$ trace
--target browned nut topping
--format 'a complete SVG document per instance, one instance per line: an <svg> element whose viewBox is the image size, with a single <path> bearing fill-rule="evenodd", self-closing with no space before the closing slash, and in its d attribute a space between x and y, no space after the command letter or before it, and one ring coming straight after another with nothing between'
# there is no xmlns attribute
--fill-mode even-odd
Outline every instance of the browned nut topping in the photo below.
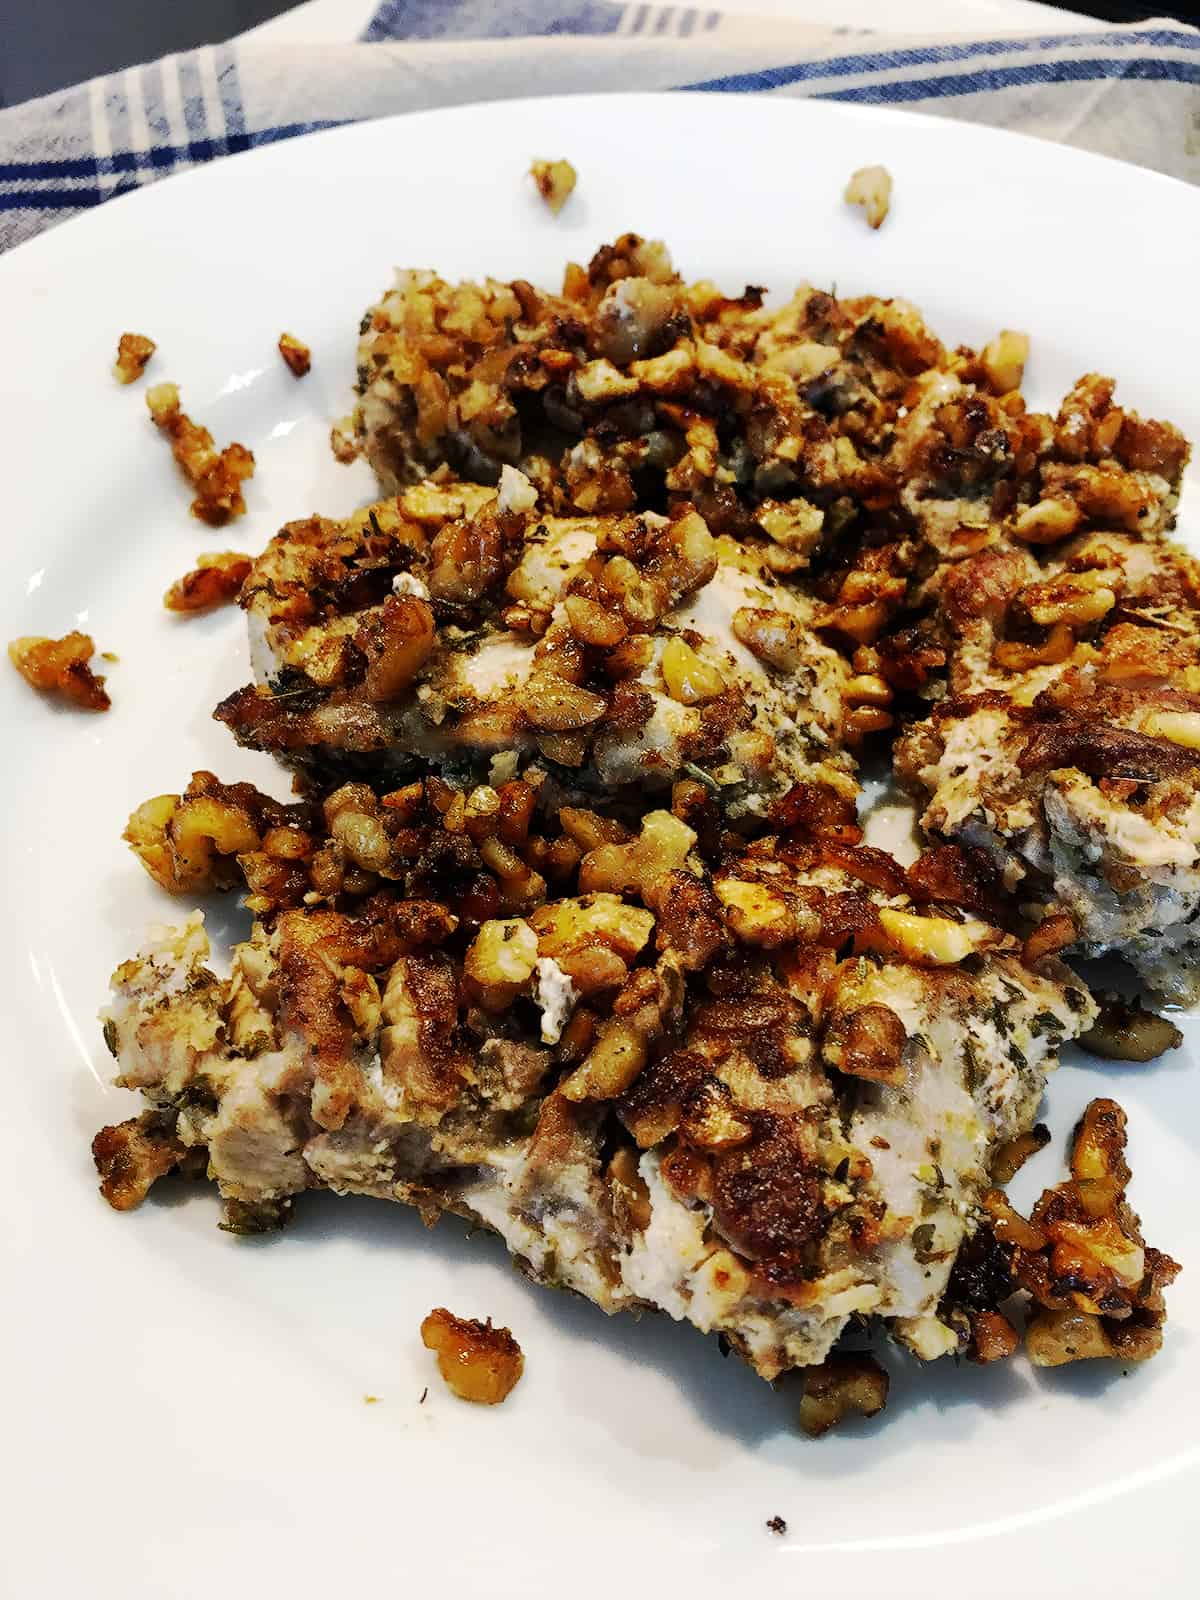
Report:
<svg viewBox="0 0 1200 1600"><path fill-rule="evenodd" d="M1155 1060L1168 1050L1179 1047L1183 1041L1183 1034L1168 1019L1144 1008L1139 999L1128 1000L1114 992L1107 992L1097 997L1100 1007L1099 1015L1092 1028L1080 1036L1079 1043L1092 1054L1108 1059L1139 1062Z"/></svg>
<svg viewBox="0 0 1200 1600"><path fill-rule="evenodd" d="M992 391L998 395L1007 394L1020 388L1029 351L1029 338L1026 334L1003 329L981 352L980 362Z"/></svg>
<svg viewBox="0 0 1200 1600"><path fill-rule="evenodd" d="M1046 1243L1046 1235L1029 1221L1020 1216L999 1189L986 1190L981 1197L981 1204L991 1217L993 1233L1001 1243L1014 1245L1026 1250L1035 1251L1042 1249Z"/></svg>
<svg viewBox="0 0 1200 1600"><path fill-rule="evenodd" d="M311 351L309 347L290 333L285 332L280 335L278 342L278 349L282 359L296 378L304 377L311 370Z"/></svg>
<svg viewBox="0 0 1200 1600"><path fill-rule="evenodd" d="M744 1145L753 1135L752 1125L735 1107L730 1090L720 1079L706 1076L688 1098L684 1107L680 1130L689 1143L700 1148L718 1152Z"/></svg>
<svg viewBox="0 0 1200 1600"><path fill-rule="evenodd" d="M1031 1130L1006 1141L997 1147L992 1156L990 1166L990 1174L995 1184L1005 1186L1028 1160L1049 1144L1051 1136L1048 1127L1039 1123Z"/></svg>
<svg viewBox="0 0 1200 1600"><path fill-rule="evenodd" d="M1025 940L1022 951L1022 958L1027 965L1033 965L1044 957L1056 954L1075 943L1078 933L1073 918L1066 912L1052 912L1045 917Z"/></svg>
<svg viewBox="0 0 1200 1600"><path fill-rule="evenodd" d="M685 705L693 705L712 700L724 692L726 685L720 671L710 663L704 661L682 637L675 636L668 641L663 651L661 667L668 695Z"/></svg>
<svg viewBox="0 0 1200 1600"><path fill-rule="evenodd" d="M1011 1268L1014 1279L1037 1303L1026 1335L1032 1361L1042 1366L1107 1355L1122 1360L1146 1360L1160 1348L1165 1312L1163 1292L1180 1270L1172 1258L1144 1243L1137 1218L1124 1197L1131 1173L1125 1158L1125 1114L1114 1101L1099 1098L1089 1104L1074 1134L1070 1180L1044 1192L1032 1213L1030 1226L1043 1242L1036 1246L1012 1236Z"/></svg>
<svg viewBox="0 0 1200 1600"><path fill-rule="evenodd" d="M154 424L172 440L172 450L178 465L198 492L190 507L193 515L213 526L219 526L244 513L245 505L241 487L243 481L253 476L255 465L253 454L239 443L233 443L218 453L209 430L193 422L181 409L178 387L172 383L162 383L146 391L146 399Z"/></svg>
<svg viewBox="0 0 1200 1600"><path fill-rule="evenodd" d="M441 1377L459 1398L479 1404L493 1405L505 1400L521 1377L524 1369L524 1356L509 1329L494 1327L490 1319L485 1322L457 1317L444 1308L436 1308L423 1319L420 1332L424 1346L435 1352Z"/></svg>
<svg viewBox="0 0 1200 1600"><path fill-rule="evenodd" d="M533 160L530 171L540 195L552 212L557 216L576 186L577 174L571 163L563 159L553 161Z"/></svg>
<svg viewBox="0 0 1200 1600"><path fill-rule="evenodd" d="M822 1055L827 1062L838 1070L849 1075L897 1086L906 1081L903 1053L907 1038L904 1024L894 1011L882 1004L869 1004L850 1012L832 1016L822 1046Z"/></svg>
<svg viewBox="0 0 1200 1600"><path fill-rule="evenodd" d="M164 604L167 609L183 613L197 612L236 600L253 563L250 556L238 552L227 551L218 553L203 553L198 559L197 567L172 584L164 596Z"/></svg>
<svg viewBox="0 0 1200 1600"><path fill-rule="evenodd" d="M862 207L867 221L872 229L878 229L889 213L893 181L887 168L881 165L859 168L852 174L844 192L844 200L849 204Z"/></svg>
<svg viewBox="0 0 1200 1600"><path fill-rule="evenodd" d="M1064 622L1055 624L1049 631L1045 640L1040 644L1028 644L1017 641L1003 641L997 644L993 652L993 662L1008 671L1026 671L1036 666L1057 663L1067 660L1074 649L1075 641L1071 628Z"/></svg>
<svg viewBox="0 0 1200 1600"><path fill-rule="evenodd" d="M536 673L526 682L520 704L531 727L551 733L568 733L590 728L603 716L608 704L604 696L548 673Z"/></svg>
<svg viewBox="0 0 1200 1600"><path fill-rule="evenodd" d="M175 1169L187 1153L175 1135L173 1119L152 1110L121 1124L103 1128L92 1142L92 1155L101 1178L100 1191L114 1210L129 1210L139 1205L157 1179Z"/></svg>
<svg viewBox="0 0 1200 1600"><path fill-rule="evenodd" d="M804 1394L799 1407L799 1426L809 1437L820 1437L846 1418L855 1414L872 1418L885 1408L889 1387L889 1374L868 1354L833 1354L822 1365L806 1368Z"/></svg>
<svg viewBox="0 0 1200 1600"><path fill-rule="evenodd" d="M39 636L26 636L13 641L8 645L9 659L29 684L40 691L58 694L79 708L94 711L107 711L112 703L104 687L105 677L92 672L88 663L95 652L94 640L88 635L74 631L57 640Z"/></svg>
<svg viewBox="0 0 1200 1600"><path fill-rule="evenodd" d="M497 1013L506 1010L529 983L538 962L538 936L530 924L520 919L492 920L484 923L466 955L464 969L472 994L487 1011Z"/></svg>
<svg viewBox="0 0 1200 1600"><path fill-rule="evenodd" d="M981 1310L972 1314L970 1321L971 1340L967 1353L970 1360L980 1364L1006 1359L1014 1353L1020 1341L1017 1331L1003 1314L994 1310Z"/></svg>
<svg viewBox="0 0 1200 1600"><path fill-rule="evenodd" d="M638 1153L624 1144L613 1154L607 1170L615 1210L620 1223L642 1232L649 1226L652 1210L648 1187L638 1171Z"/></svg>
<svg viewBox="0 0 1200 1600"><path fill-rule="evenodd" d="M155 342L142 334L127 332L120 336L114 375L121 384L129 384L140 378L156 348Z"/></svg>
<svg viewBox="0 0 1200 1600"><path fill-rule="evenodd" d="M652 1044L675 1022L685 989L682 970L669 955L661 958L655 969L639 968L632 973L613 1003L613 1015L600 1025L595 1041L584 1060L560 1085L560 1094L569 1101L613 1099L628 1089L646 1064Z"/></svg>

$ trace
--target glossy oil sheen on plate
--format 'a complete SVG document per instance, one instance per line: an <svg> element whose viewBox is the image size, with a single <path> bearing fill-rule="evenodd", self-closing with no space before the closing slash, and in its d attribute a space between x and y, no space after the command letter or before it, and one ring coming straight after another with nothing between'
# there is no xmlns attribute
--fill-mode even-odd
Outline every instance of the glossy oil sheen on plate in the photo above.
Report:
<svg viewBox="0 0 1200 1600"><path fill-rule="evenodd" d="M1129 1111L1134 1204L1151 1239L1182 1261L1163 1354L1141 1372L1088 1365L1036 1374L1022 1358L985 1371L891 1359L894 1394L884 1417L813 1444L795 1430L796 1389L772 1390L706 1340L663 1319L616 1319L524 1283L495 1242L449 1221L428 1234L409 1210L313 1194L282 1237L244 1241L216 1231L216 1199L202 1186L165 1186L135 1215L116 1216L98 1199L87 1145L96 1128L134 1113L133 1097L107 1086L110 1065L95 1020L111 972L153 922L179 918L119 842L129 809L203 766L283 792L273 764L237 750L207 712L246 676L243 618L234 611L182 622L162 611L161 592L207 548L260 548L283 521L317 510L339 516L371 496L370 474L332 461L328 425L350 408L356 321L397 265L554 283L563 265L627 228L666 239L684 276L789 293L799 280L914 299L946 342L981 344L1002 326L1031 333L1030 401L1050 405L1085 370L1115 374L1119 398L1200 438L1199 196L1158 177L1045 144L898 114L806 103L678 96L527 102L397 119L277 146L165 183L43 237L0 264L0 395L5 423L3 638L84 627L121 659L109 671L114 710L101 719L56 712L6 674L0 692L7 743L3 1208L6 1531L0 1558L11 1594L133 1600L161 1596L439 1591L461 1595L717 1594L769 1585L784 1593L1152 1593L1178 1578L1200 1477L1193 1361L1200 1335L1200 1026L1187 1022L1188 1046L1150 1067L1086 1067L1071 1053L1046 1101L1055 1143L1013 1186L1018 1203L1061 1176L1065 1134L1092 1095L1114 1094ZM178 382L195 417L257 453L246 518L228 536L201 529L136 387L120 390L109 376L117 335L132 328L159 341L152 376ZM526 1350L526 1379L498 1412L464 1407L438 1381L416 1330L434 1304L509 1325ZM892 215L876 235L839 198L852 169L883 160L896 180ZM555 221L523 177L532 157L566 155L580 171L579 189ZM313 346L313 374L297 384L274 350L284 328ZM1197 533L1200 497L1193 468L1179 531ZM211 906L210 928L229 932L230 907Z"/></svg>

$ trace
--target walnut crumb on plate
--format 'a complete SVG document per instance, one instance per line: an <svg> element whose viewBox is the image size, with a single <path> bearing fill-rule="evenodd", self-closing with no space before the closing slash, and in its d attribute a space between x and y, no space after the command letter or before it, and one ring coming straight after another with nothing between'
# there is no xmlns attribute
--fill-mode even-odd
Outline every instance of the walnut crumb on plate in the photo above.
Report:
<svg viewBox="0 0 1200 1600"><path fill-rule="evenodd" d="M82 710L107 711L112 703L104 688L105 678L92 672L89 662L96 649L90 635L72 631L59 640L38 636L25 636L12 641L8 648L11 662L30 685L40 691L58 694Z"/></svg>
<svg viewBox="0 0 1200 1600"><path fill-rule="evenodd" d="M126 332L119 337L117 359L113 369L114 375L120 383L127 385L141 377L156 348L155 341L139 333Z"/></svg>
<svg viewBox="0 0 1200 1600"><path fill-rule="evenodd" d="M877 165L858 169L852 175L844 192L844 199L848 204L862 206L866 219L872 229L878 229L886 218L890 208L893 180L885 166Z"/></svg>
<svg viewBox="0 0 1200 1600"><path fill-rule="evenodd" d="M489 1318L486 1322L459 1318L444 1308L436 1308L421 1322L422 1343L436 1353L440 1372L447 1384L459 1398L480 1404L492 1405L504 1401L523 1374L524 1357L518 1344L508 1329L494 1327Z"/></svg>
<svg viewBox="0 0 1200 1600"><path fill-rule="evenodd" d="M555 216L559 213L576 186L577 174L571 163L563 159L553 161L535 160L531 165L530 172L541 196Z"/></svg>
<svg viewBox="0 0 1200 1600"><path fill-rule="evenodd" d="M309 347L290 333L285 332L280 335L278 342L278 350L284 362L296 378L304 377L311 369L311 351Z"/></svg>
<svg viewBox="0 0 1200 1600"><path fill-rule="evenodd" d="M242 481L253 476L255 465L253 453L236 442L217 452L210 430L197 424L181 410L178 386L172 383L161 383L146 391L146 401L155 425L171 439L173 453L178 464L198 493L191 506L192 514L213 526L219 526L243 514L246 508L241 489Z"/></svg>

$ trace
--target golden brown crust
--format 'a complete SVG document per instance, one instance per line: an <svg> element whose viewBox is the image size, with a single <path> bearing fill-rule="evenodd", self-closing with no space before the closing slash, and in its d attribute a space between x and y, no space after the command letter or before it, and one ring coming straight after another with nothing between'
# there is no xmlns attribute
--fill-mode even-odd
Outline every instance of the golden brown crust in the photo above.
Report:
<svg viewBox="0 0 1200 1600"><path fill-rule="evenodd" d="M251 570L253 558L238 552L227 551L219 553L202 554L195 568L173 583L164 596L164 606L169 610L185 614L208 610L237 600L243 583Z"/></svg>
<svg viewBox="0 0 1200 1600"><path fill-rule="evenodd" d="M175 1134L173 1117L152 1111L147 1111L123 1123L102 1129L92 1141L92 1154L100 1179L100 1192L114 1209L124 1211L139 1206L157 1179L174 1170L188 1153Z"/></svg>
<svg viewBox="0 0 1200 1600"><path fill-rule="evenodd" d="M26 636L13 641L8 646L9 658L16 669L30 685L41 692L57 694L78 708L93 711L107 711L112 703L104 687L106 677L92 673L89 663L96 647L91 636L74 631L57 640L39 636Z"/></svg>
<svg viewBox="0 0 1200 1600"><path fill-rule="evenodd" d="M141 377L156 348L155 342L146 336L131 332L121 334L118 344L117 357L114 367L114 375L120 383L128 385Z"/></svg>
<svg viewBox="0 0 1200 1600"><path fill-rule="evenodd" d="M254 455L241 444L233 443L218 453L209 430L197 424L181 410L178 387L172 383L162 383L147 391L146 400L154 424L171 440L173 453L180 468L197 492L191 506L192 515L212 526L220 526L245 513L245 503L241 487L243 481L253 476L255 466Z"/></svg>
<svg viewBox="0 0 1200 1600"><path fill-rule="evenodd" d="M494 1327L490 1319L485 1322L460 1318L440 1306L430 1312L421 1323L422 1343L436 1353L440 1375L459 1398L473 1403L491 1405L504 1401L521 1378L524 1368L524 1355L508 1328Z"/></svg>
<svg viewBox="0 0 1200 1600"><path fill-rule="evenodd" d="M311 351L309 347L290 333L285 332L280 335L278 342L279 354L295 378L304 377L311 369Z"/></svg>

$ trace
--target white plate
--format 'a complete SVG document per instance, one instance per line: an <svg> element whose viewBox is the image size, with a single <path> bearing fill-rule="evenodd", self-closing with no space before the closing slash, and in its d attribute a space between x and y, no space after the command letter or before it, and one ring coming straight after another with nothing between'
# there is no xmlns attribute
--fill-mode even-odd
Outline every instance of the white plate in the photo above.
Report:
<svg viewBox="0 0 1200 1600"><path fill-rule="evenodd" d="M787 290L799 279L910 296L950 341L980 342L1002 325L1033 333L1032 398L1050 403L1086 368L1118 374L1124 399L1200 434L1195 286L1200 279L1200 196L1167 180L1051 145L901 114L801 102L680 96L488 105L361 126L240 156L109 205L0 261L0 413L4 420L4 582L0 638L85 626L118 655L109 716L56 713L3 669L0 696L8 764L1 983L5 1006L2 1315L7 1593L137 1600L158 1596L388 1594L430 1587L451 1595L715 1595L771 1582L791 1593L1155 1593L1178 1573L1200 1481L1194 1368L1200 1324L1200 1075L1182 1051L1151 1067L1065 1069L1050 1088L1056 1144L1022 1175L1028 1191L1061 1175L1062 1137L1090 1095L1115 1092L1130 1111L1135 1200L1151 1240L1184 1260L1163 1356L1132 1376L1094 1366L1035 1375L1021 1359L989 1371L897 1363L892 1404L879 1422L812 1444L793 1431L795 1391L774 1392L709 1342L662 1319L607 1321L588 1305L526 1286L494 1243L449 1221L427 1235L411 1211L310 1196L284 1236L249 1242L218 1233L212 1194L165 1185L138 1214L117 1217L97 1197L87 1144L97 1127L132 1113L133 1098L105 1086L110 1067L94 1018L112 966L135 948L146 923L179 911L147 881L118 839L131 805L205 767L282 784L270 761L237 752L208 710L247 675L241 616L171 619L158 597L202 548L261 547L281 521L318 509L338 515L369 494L368 473L335 465L326 446L330 419L348 410L356 323L395 263L554 281L563 264L627 227L667 238L684 273ZM120 390L108 375L117 334L131 328L160 341L152 373L181 382L185 405L223 441L241 438L259 459L245 521L214 535L187 517L187 492L145 414L143 386ZM463 1407L439 1384L416 1329L435 1303L511 1325L527 1351L526 1380L498 1412ZM849 171L883 158L896 178L893 213L877 236L839 201ZM522 178L531 156L566 152L582 173L578 193L554 222ZM297 384L274 352L283 328L313 344L313 375Z"/></svg>

